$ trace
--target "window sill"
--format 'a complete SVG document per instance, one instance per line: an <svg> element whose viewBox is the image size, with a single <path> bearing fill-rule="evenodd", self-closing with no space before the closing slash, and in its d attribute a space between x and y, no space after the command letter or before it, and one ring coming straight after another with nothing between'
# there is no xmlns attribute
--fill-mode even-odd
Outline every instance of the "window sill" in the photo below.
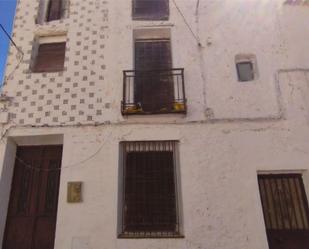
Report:
<svg viewBox="0 0 309 249"><path fill-rule="evenodd" d="M56 69L52 70L54 69L48 70L31 70L31 73L53 73L64 72L65 71L64 67L63 69Z"/></svg>
<svg viewBox="0 0 309 249"><path fill-rule="evenodd" d="M132 16L132 20L135 21L167 21L169 20L169 16L168 15L166 16L153 16L145 15L141 15L139 16Z"/></svg>

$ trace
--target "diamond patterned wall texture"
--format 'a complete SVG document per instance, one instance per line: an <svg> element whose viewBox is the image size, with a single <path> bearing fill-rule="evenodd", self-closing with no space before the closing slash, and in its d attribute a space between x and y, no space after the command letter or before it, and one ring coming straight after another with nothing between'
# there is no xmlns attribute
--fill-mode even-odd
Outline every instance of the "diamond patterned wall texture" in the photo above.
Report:
<svg viewBox="0 0 309 249"><path fill-rule="evenodd" d="M13 38L24 53L23 61L11 77L6 82L2 91L12 98L8 106L10 122L19 125L55 125L104 122L104 113L109 111L110 103L105 103L102 99L102 94L106 70L104 54L106 41L108 37L108 2L100 0L75 1L70 0L67 17L63 19L41 24L36 24L36 19L38 15L40 0L33 1L21 0L17 7L13 33ZM35 37L53 35L66 33L66 49L64 71L48 73L31 73L30 66L33 46ZM16 57L18 52L11 45L7 66L6 75L13 71L18 61Z"/></svg>

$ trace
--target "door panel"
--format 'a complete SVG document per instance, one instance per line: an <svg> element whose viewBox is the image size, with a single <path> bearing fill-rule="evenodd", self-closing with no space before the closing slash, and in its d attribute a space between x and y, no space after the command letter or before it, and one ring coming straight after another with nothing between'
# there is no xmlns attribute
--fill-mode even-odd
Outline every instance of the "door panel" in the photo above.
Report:
<svg viewBox="0 0 309 249"><path fill-rule="evenodd" d="M3 249L53 249L54 245L57 211L58 198L60 178L60 172L62 153L62 146L27 146L23 147L18 147L12 184L6 228L3 244Z"/></svg>
<svg viewBox="0 0 309 249"><path fill-rule="evenodd" d="M285 230L280 231L272 230L268 230L267 233L268 240L269 246L270 249L308 249L309 247L309 235L308 231L283 231Z"/></svg>
<svg viewBox="0 0 309 249"><path fill-rule="evenodd" d="M35 227L34 234L33 239L34 237L33 245L33 249L43 249L41 248L48 249L53 249L54 247L54 236L50 235L55 233L56 223L56 217L51 217L45 216L47 217L41 216L43 217L38 217L36 222L35 223Z"/></svg>
<svg viewBox="0 0 309 249"><path fill-rule="evenodd" d="M3 245L3 249L31 249L31 241L32 233L31 229L33 226L33 219L30 217L26 217L20 216L22 217L10 217L7 222L6 230L6 234Z"/></svg>

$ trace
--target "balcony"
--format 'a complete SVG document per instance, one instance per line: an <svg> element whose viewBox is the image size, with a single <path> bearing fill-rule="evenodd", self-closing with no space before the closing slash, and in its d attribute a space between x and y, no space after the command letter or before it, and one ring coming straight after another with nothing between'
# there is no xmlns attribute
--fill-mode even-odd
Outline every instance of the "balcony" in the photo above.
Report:
<svg viewBox="0 0 309 249"><path fill-rule="evenodd" d="M165 114L174 113L185 114L187 110L184 83L184 68L174 68L176 69L154 70L141 71L133 70L129 70L123 71L123 98L121 108L122 115L135 115L158 114Z"/></svg>

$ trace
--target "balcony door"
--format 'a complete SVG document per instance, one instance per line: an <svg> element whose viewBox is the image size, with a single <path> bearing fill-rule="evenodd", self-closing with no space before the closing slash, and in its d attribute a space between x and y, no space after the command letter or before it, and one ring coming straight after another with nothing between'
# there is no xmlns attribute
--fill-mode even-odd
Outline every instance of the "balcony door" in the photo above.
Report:
<svg viewBox="0 0 309 249"><path fill-rule="evenodd" d="M3 243L3 249L53 249L54 245L56 222L60 174L60 170L62 154L62 146L27 146L23 147L18 147L16 159L8 212L6 226Z"/></svg>
<svg viewBox="0 0 309 249"><path fill-rule="evenodd" d="M171 71L172 63L170 41L169 39L161 40L147 40L144 39L135 41L135 69L136 71L134 93L135 104L140 107L146 112L157 112L168 111L172 109L174 98L173 76Z"/></svg>

